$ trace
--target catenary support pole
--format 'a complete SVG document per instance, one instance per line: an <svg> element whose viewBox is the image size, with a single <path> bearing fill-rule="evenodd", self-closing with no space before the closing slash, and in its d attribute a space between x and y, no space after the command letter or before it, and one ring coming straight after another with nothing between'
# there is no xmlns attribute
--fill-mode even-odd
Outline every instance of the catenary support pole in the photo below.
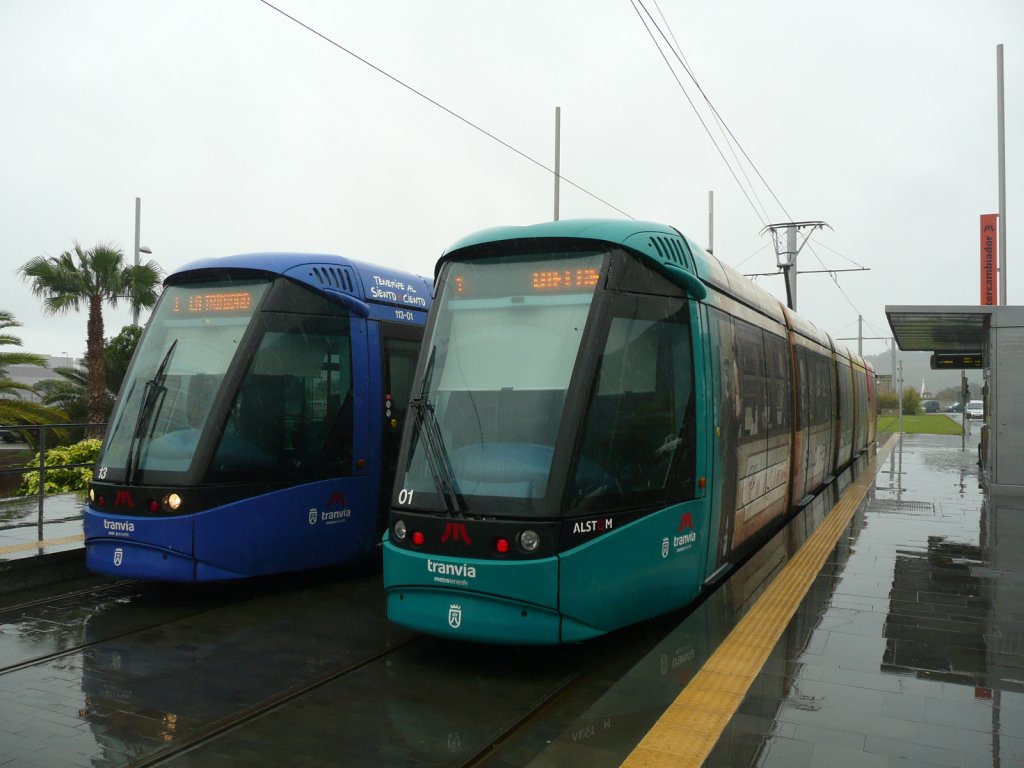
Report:
<svg viewBox="0 0 1024 768"><path fill-rule="evenodd" d="M1006 204L1005 151L1004 71L1003 64L1003 44L998 44L997 49L997 105L999 177L998 184L999 209L998 232L998 290L1000 306L1007 306L1007 289Z"/></svg>
<svg viewBox="0 0 1024 768"><path fill-rule="evenodd" d="M560 180L560 107L556 107L555 112L555 147L554 178L554 214L553 219L558 222L560 214L559 208Z"/></svg>

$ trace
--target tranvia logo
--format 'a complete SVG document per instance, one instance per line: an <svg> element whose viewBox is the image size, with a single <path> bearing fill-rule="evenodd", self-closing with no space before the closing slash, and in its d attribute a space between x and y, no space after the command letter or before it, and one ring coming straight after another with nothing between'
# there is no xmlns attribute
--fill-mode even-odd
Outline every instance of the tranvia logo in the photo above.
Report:
<svg viewBox="0 0 1024 768"><path fill-rule="evenodd" d="M448 622L451 628L457 629L461 626L462 614L461 606L457 604L451 604L448 613Z"/></svg>
<svg viewBox="0 0 1024 768"><path fill-rule="evenodd" d="M680 523L677 532L681 532L684 530L688 530L693 528L692 513L683 513L681 517Z"/></svg>
<svg viewBox="0 0 1024 768"><path fill-rule="evenodd" d="M322 521L323 521L328 525L345 522L352 517L352 509L347 508L339 510L334 510L322 511L320 515Z"/></svg>
<svg viewBox="0 0 1024 768"><path fill-rule="evenodd" d="M123 560L123 550L121 547L117 547L114 552L113 563L117 568L122 564Z"/></svg>
<svg viewBox="0 0 1024 768"><path fill-rule="evenodd" d="M455 564L432 561L428 558L427 565L427 569L429 573L434 573L449 576L465 578L469 579L476 578L477 572L474 566L466 564Z"/></svg>
<svg viewBox="0 0 1024 768"><path fill-rule="evenodd" d="M317 524L318 520L324 522L328 525L346 522L352 515L352 511L348 508L322 511L314 507L309 509L308 521L311 526Z"/></svg>
<svg viewBox="0 0 1024 768"><path fill-rule="evenodd" d="M454 541L464 541L467 546L472 545L472 541L469 536L465 523L457 523L447 522L443 533L440 539L441 543L447 543L450 539Z"/></svg>
<svg viewBox="0 0 1024 768"><path fill-rule="evenodd" d="M661 555L663 558L667 558L669 552L669 548L670 544L669 538L663 538L661 549Z"/></svg>
<svg viewBox="0 0 1024 768"><path fill-rule="evenodd" d="M116 532L135 532L134 523L130 521L113 521L105 519L103 521L103 526L105 530Z"/></svg>

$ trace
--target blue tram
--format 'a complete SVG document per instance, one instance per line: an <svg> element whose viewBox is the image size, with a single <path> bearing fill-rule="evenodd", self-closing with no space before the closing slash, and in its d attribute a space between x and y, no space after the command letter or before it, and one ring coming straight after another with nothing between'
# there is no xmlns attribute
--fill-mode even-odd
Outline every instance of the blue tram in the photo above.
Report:
<svg viewBox="0 0 1024 768"><path fill-rule="evenodd" d="M91 482L84 521L87 566L97 573L154 580L187 582L231 579L340 564L364 557L379 545L413 376L431 296L431 282L424 278L331 255L267 253L210 259L193 263L169 276L125 378Z"/></svg>
<svg viewBox="0 0 1024 768"><path fill-rule="evenodd" d="M389 619L428 633L477 641L549 644L578 641L684 606L728 572L875 440L874 376L869 365L671 227L652 223L587 220L490 230L468 237L447 250L437 265L438 288L416 374L384 545L384 575Z"/></svg>

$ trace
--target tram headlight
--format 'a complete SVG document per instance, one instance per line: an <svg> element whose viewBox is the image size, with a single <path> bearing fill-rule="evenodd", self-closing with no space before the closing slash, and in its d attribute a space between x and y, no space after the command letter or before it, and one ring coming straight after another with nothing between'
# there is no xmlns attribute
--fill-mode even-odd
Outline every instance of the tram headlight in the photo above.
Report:
<svg viewBox="0 0 1024 768"><path fill-rule="evenodd" d="M405 523L401 519L394 524L393 528L394 536L397 541L404 541L407 534L407 528Z"/></svg>
<svg viewBox="0 0 1024 768"><path fill-rule="evenodd" d="M91 487L89 489L89 496L90 502L95 502L95 489Z"/></svg>
<svg viewBox="0 0 1024 768"><path fill-rule="evenodd" d="M540 543L540 537L536 532L530 529L522 531L519 535L519 544L525 551L530 552L536 551Z"/></svg>
<svg viewBox="0 0 1024 768"><path fill-rule="evenodd" d="M182 503L181 497L176 493L172 492L165 497L164 502L168 508L175 511L179 509Z"/></svg>

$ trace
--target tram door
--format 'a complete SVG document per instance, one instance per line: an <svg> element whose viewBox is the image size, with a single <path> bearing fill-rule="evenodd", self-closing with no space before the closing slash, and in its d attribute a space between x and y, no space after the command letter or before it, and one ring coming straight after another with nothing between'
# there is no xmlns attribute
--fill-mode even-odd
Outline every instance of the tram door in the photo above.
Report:
<svg viewBox="0 0 1024 768"><path fill-rule="evenodd" d="M382 420L381 454L382 458L381 473L380 503L378 513L378 534L384 533L387 523L387 505L391 497L402 434L407 415L413 376L415 371L423 333L423 327L381 323L381 355L382 373L381 377L382 393L381 401L383 409Z"/></svg>

